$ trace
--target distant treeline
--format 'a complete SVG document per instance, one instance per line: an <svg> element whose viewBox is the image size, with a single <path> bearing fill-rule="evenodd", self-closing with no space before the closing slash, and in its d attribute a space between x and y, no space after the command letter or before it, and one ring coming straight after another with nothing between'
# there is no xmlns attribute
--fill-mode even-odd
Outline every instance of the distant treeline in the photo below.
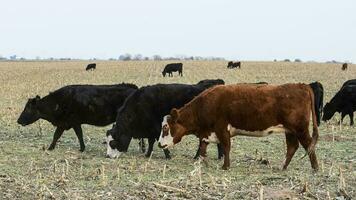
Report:
<svg viewBox="0 0 356 200"><path fill-rule="evenodd" d="M225 60L225 58L221 57L217 57L211 56L207 57L197 56L186 56L182 55L182 56L167 57L163 57L159 55L154 55L150 57L141 55L142 54L136 54L132 55L127 53L123 54L116 58L103 59L101 58L91 58L88 60L108 60L112 61L116 60L123 61L130 61L151 60L157 61L164 60ZM29 59L22 57L18 57L17 55L13 55L8 57L6 57L0 56L0 61L19 61L34 60L38 60L59 61L80 60L87 60L89 59L68 58L69 57L57 58L54 57L46 58L37 57L33 59Z"/></svg>

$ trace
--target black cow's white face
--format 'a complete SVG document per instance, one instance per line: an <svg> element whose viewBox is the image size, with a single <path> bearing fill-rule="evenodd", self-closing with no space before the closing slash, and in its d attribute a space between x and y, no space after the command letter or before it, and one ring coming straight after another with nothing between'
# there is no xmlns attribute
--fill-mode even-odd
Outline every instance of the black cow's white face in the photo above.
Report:
<svg viewBox="0 0 356 200"><path fill-rule="evenodd" d="M106 156L110 158L117 158L121 156L124 152L127 152L128 147L132 138L123 134L119 135L116 128L114 126L114 128L108 131L107 130L107 135L106 139L107 149ZM114 138L113 135L118 135L118 138Z"/></svg>
<svg viewBox="0 0 356 200"><path fill-rule="evenodd" d="M106 139L107 147L107 149L106 156L110 158L116 158L121 157L119 156L123 153L119 151L117 147L117 142L115 141L111 135L108 135Z"/></svg>
<svg viewBox="0 0 356 200"><path fill-rule="evenodd" d="M38 107L38 103L41 97L37 96L35 98L29 99L23 111L17 121L17 123L23 125L21 126L25 126L33 123L40 119L40 113Z"/></svg>

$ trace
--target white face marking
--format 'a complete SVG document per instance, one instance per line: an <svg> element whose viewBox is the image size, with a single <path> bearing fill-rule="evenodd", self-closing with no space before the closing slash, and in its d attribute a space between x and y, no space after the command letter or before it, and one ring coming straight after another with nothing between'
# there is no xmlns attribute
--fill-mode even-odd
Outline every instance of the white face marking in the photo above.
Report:
<svg viewBox="0 0 356 200"><path fill-rule="evenodd" d="M116 149L112 149L110 145L110 141L114 140L112 136L110 135L108 135L106 139L107 147L107 151L106 155L110 157L111 158L115 158L119 157L122 153L123 152L120 152Z"/></svg>
<svg viewBox="0 0 356 200"><path fill-rule="evenodd" d="M287 129L281 124L274 126L272 126L264 130L260 131L248 131L240 129L238 129L234 127L230 124L228 124L227 129L230 133L230 136L233 137L237 135L241 135L255 137L263 137L267 136L271 134L278 133L285 133Z"/></svg>
<svg viewBox="0 0 356 200"><path fill-rule="evenodd" d="M219 139L217 137L215 132L213 132L207 137L209 138L203 138L202 140L209 143L220 143Z"/></svg>
<svg viewBox="0 0 356 200"><path fill-rule="evenodd" d="M168 115L166 115L163 119L162 123L161 132L160 136L159 141L158 141L161 146L164 146L164 149L170 148L174 146L173 141L173 137L171 135L168 123L167 121ZM168 135L164 136L163 137L164 128L167 132L168 130Z"/></svg>

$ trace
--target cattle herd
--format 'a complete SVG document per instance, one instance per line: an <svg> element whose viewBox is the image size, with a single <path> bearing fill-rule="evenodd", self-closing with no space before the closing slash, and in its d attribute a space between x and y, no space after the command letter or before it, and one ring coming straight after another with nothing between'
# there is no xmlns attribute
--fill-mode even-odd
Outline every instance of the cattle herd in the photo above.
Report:
<svg viewBox="0 0 356 200"><path fill-rule="evenodd" d="M330 101L323 106L323 99L324 89L321 83L315 82L308 84L295 84L271 85L265 82L253 83L240 83L227 86L222 79L206 79L194 84L160 84L138 87L133 84L124 83L113 85L68 85L48 94L44 97L37 96L28 100L23 111L17 121L20 125L25 126L33 123L40 119L46 120L56 127L53 138L48 150L53 150L64 131L73 129L78 138L80 146L80 151L84 151L85 147L81 125L86 124L97 126L105 126L114 123L111 129L106 132L106 156L110 158L118 158L122 153L127 152L132 139L140 139L141 150L145 151L144 137L148 139L147 158L151 155L155 142L158 141L158 146L162 148L166 159L171 159L169 149L178 144L185 135L194 134L199 140L199 144L195 158L205 158L208 144L216 142L218 150L218 158L224 158L223 169L229 169L230 163L231 137L238 135L257 137L262 137L274 134L283 133L286 137L287 150L283 170L287 167L300 144L304 148L314 170L318 170L318 163L315 150L319 135L318 130L321 120L326 121L330 120L336 112L341 113L341 122L347 114L350 118L350 126L354 124L353 113L356 109L356 79L346 81ZM165 66L162 75L173 76L172 72L177 72L183 77L183 63L173 63ZM241 62L229 62L226 68L241 68ZM96 69L96 63L87 65L86 70L92 70ZM310 118L313 132L309 133Z"/></svg>

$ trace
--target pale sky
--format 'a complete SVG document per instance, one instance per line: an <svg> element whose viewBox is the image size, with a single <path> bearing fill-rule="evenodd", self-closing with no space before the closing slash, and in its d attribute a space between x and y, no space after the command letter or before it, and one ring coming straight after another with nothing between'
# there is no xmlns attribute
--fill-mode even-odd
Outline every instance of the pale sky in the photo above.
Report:
<svg viewBox="0 0 356 200"><path fill-rule="evenodd" d="M356 0L350 0L173 0L103 0L99 1L89 0L1 0L0 21L0 56L8 56L15 54L21 57L33 58L37 56L44 58L48 57L97 58L116 58L125 53L135 54L139 53L149 57L155 54L166 56L184 55L224 57L228 59L251 60L296 59L322 61L335 60L356 62Z"/></svg>

